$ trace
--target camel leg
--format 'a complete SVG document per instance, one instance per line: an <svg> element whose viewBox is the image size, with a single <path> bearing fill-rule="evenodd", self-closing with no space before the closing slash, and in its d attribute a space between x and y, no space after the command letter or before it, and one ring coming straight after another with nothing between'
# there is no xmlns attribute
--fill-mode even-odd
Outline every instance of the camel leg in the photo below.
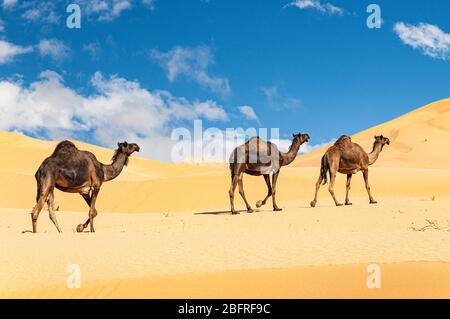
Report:
<svg viewBox="0 0 450 319"><path fill-rule="evenodd" d="M259 201L256 203L256 207L259 208L266 204L267 199L271 196L272 196L272 188L270 182L270 176L268 175L263 175L268 189L268 193L266 197L265 197L263 201Z"/></svg>
<svg viewBox="0 0 450 319"><path fill-rule="evenodd" d="M48 197L47 204L49 212L49 216L51 220L57 229L59 233L63 233L62 232L57 221L56 215L54 211L54 196L53 189L52 189L49 194Z"/></svg>
<svg viewBox="0 0 450 319"><path fill-rule="evenodd" d="M272 192L273 210L276 211L282 211L282 209L277 206L276 201L276 185L279 173L279 172L275 173L274 173L272 177Z"/></svg>
<svg viewBox="0 0 450 319"><path fill-rule="evenodd" d="M229 192L230 201L231 209L231 213L234 214L240 214L235 210L234 205L234 196L235 190L237 186L238 182L238 177L239 176L235 175L232 177L232 181L231 186Z"/></svg>
<svg viewBox="0 0 450 319"><path fill-rule="evenodd" d="M335 196L334 191L334 183L336 176L336 170L334 170L330 169L330 176L329 191L334 201L336 206L342 206L342 204L338 202Z"/></svg>
<svg viewBox="0 0 450 319"><path fill-rule="evenodd" d="M87 228L90 222L90 218L88 218L84 224L79 224L77 227L77 232L83 232L85 228ZM91 196L88 194L81 194L81 195L84 199L89 207L91 206ZM94 207L94 217L96 217L98 213L96 209Z"/></svg>
<svg viewBox="0 0 450 319"><path fill-rule="evenodd" d="M45 183L41 188L41 192L40 193L36 204L31 213L33 232L33 233L37 233L37 222L39 214L41 211L47 200L50 191L50 187L49 183Z"/></svg>
<svg viewBox="0 0 450 319"><path fill-rule="evenodd" d="M90 226L90 230L92 233L95 232L94 227L94 219L96 215L95 213L96 213L95 205L96 201L100 188L94 188L92 192L91 199L91 203L89 213Z"/></svg>
<svg viewBox="0 0 450 319"><path fill-rule="evenodd" d="M243 174L240 174L238 178L239 192L244 201L247 208L248 213L252 213L253 211L253 210L247 200L245 196L245 194L243 184Z"/></svg>
<svg viewBox="0 0 450 319"><path fill-rule="evenodd" d="M363 171L363 176L365 181L365 185L367 192L369 196L370 202L370 204L375 204L377 203L372 196L370 190L370 188L368 180L368 169L367 169Z"/></svg>
<svg viewBox="0 0 450 319"><path fill-rule="evenodd" d="M352 205L352 204L349 200L349 193L351 186L351 184L352 174L347 174L346 190L346 194L345 205Z"/></svg>
<svg viewBox="0 0 450 319"><path fill-rule="evenodd" d="M310 202L311 207L315 207L317 202L317 200L318 192L323 180L322 175L323 174L320 174L318 179L316 183L315 194L313 201Z"/></svg>

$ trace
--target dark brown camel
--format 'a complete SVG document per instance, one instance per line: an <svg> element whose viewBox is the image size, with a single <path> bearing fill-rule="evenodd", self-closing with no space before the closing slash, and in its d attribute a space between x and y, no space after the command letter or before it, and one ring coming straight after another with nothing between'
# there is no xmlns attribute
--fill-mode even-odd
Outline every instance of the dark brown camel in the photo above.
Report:
<svg viewBox="0 0 450 319"><path fill-rule="evenodd" d="M334 192L334 183L337 172L347 175L346 194L345 205L352 205L348 197L352 175L357 173L358 171L362 171L365 182L366 189L368 193L371 205L377 203L372 196L370 192L370 187L368 181L368 169L377 159L384 146L390 144L390 140L382 135L375 137L372 152L368 154L364 151L362 147L357 144L352 142L350 136L342 135L326 152L322 158L320 175L316 185L314 200L310 203L312 207L316 207L318 191L323 181L324 186L327 182L327 172L329 172L330 178L329 191L334 201L336 206L343 206L336 199Z"/></svg>
<svg viewBox="0 0 450 319"><path fill-rule="evenodd" d="M265 181L268 189L268 193L264 200L258 201L256 205L258 208L264 205L268 198L272 196L273 208L274 212L283 210L276 205L276 185L281 166L287 166L294 161L302 144L309 141L310 138L308 134L293 134L293 140L288 152L284 153L280 152L275 144L265 141L258 137L254 137L242 145L237 147L232 153L230 157L231 183L229 194L232 214L238 214L234 207L234 193L237 185L239 185L239 192L245 203L249 213L254 212L246 199L243 186L243 174L245 173L254 176L264 176ZM272 187L270 183L270 175L272 172Z"/></svg>
<svg viewBox="0 0 450 319"><path fill-rule="evenodd" d="M130 156L135 151L139 152L140 148L137 144L118 143L118 148L113 156L111 165L105 165L101 163L96 159L95 155L87 151L79 151L71 141L63 141L57 145L52 155L43 161L35 175L37 183L37 204L33 209L31 215L32 219L33 233L37 233L37 220L40 212L47 201L50 218L60 233L61 231L54 212L54 187L64 192L75 193L79 193L90 207L89 214L89 219L83 224L77 225L77 232L81 232L90 224L90 231L95 232L93 221L97 214L95 207L96 200L102 183L116 178L127 164Z"/></svg>

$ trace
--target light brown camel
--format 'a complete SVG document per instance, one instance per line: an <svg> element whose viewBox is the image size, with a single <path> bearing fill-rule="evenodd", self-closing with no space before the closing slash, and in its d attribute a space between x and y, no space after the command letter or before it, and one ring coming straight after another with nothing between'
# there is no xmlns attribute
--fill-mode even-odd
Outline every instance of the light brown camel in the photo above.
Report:
<svg viewBox="0 0 450 319"><path fill-rule="evenodd" d="M329 172L330 178L329 191L337 207L343 205L336 200L333 187L337 172L347 175L346 194L345 205L352 205L348 197L352 175L357 173L358 171L362 171L365 182L365 185L371 204L377 204L370 192L370 187L368 181L368 167L374 163L377 159L384 146L390 144L390 140L382 135L375 137L372 152L368 154L364 151L362 147L357 144L352 142L349 136L343 135L336 141L334 145L330 147L322 158L320 175L316 185L314 200L310 203L312 207L316 207L318 191L323 181L324 186L327 182L327 172Z"/></svg>
<svg viewBox="0 0 450 319"><path fill-rule="evenodd" d="M258 208L264 205L268 198L272 196L273 208L274 212L283 210L276 205L276 185L281 166L287 166L294 161L300 148L303 143L308 142L310 138L308 134L293 134L293 140L288 152L284 153L280 152L275 144L265 141L258 137L254 137L242 145L237 147L232 153L229 160L231 173L231 186L229 192L230 201L232 214L238 214L234 207L234 193L237 185L239 185L239 192L245 203L249 213L254 212L246 199L243 186L243 173L255 176L264 176L265 181L268 189L268 193L264 200L258 201L256 205ZM270 181L270 175L272 172L272 187Z"/></svg>
<svg viewBox="0 0 450 319"><path fill-rule="evenodd" d="M50 219L54 224L59 232L61 232L54 211L54 187L64 192L75 193L79 193L90 207L89 214L89 219L83 224L77 225L77 232L81 232L90 224L90 231L95 232L93 221L97 214L95 207L96 200L102 183L116 178L127 164L130 156L135 151L139 152L140 148L137 144L122 143L118 143L118 148L113 156L111 165L105 165L101 163L96 159L95 155L87 151L79 151L71 141L62 141L56 147L52 155L44 160L35 175L37 186L37 190L36 205L33 209L31 215L32 219L33 233L37 233L37 220L40 212L47 201Z"/></svg>

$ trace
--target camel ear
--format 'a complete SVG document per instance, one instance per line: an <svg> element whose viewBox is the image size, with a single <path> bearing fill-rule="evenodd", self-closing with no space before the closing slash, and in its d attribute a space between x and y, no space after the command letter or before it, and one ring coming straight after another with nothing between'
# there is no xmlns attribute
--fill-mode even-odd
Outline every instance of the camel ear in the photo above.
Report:
<svg viewBox="0 0 450 319"><path fill-rule="evenodd" d="M121 147L121 143L119 141L117 144L118 147Z"/></svg>
<svg viewBox="0 0 450 319"><path fill-rule="evenodd" d="M293 138L295 138L297 136L294 134L292 134Z"/></svg>
<svg viewBox="0 0 450 319"><path fill-rule="evenodd" d="M128 145L128 144L125 140L123 144L126 148Z"/></svg>

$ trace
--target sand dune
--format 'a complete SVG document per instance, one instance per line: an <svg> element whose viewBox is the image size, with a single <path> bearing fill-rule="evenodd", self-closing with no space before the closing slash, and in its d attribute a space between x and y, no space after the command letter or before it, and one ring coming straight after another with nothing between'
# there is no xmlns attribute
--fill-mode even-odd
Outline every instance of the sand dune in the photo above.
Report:
<svg viewBox="0 0 450 319"><path fill-rule="evenodd" d="M320 159L326 147L299 157L291 166L283 168L278 185L278 203L285 210L281 213L272 213L269 204L256 214L229 215L228 187L230 178L227 165L201 165L161 163L133 156L129 165L117 179L103 186L96 206L100 213L96 220L96 233L75 234L73 228L87 217L87 208L81 196L56 192L56 202L60 210L57 215L64 234L57 234L44 209L38 223L40 234L30 234L31 222L29 213L34 204L36 188L34 174L41 161L51 153L56 143L31 138L15 133L0 133L0 146L3 150L0 165L0 297L311 297L449 297L450 232L448 223L450 198L450 99L445 99L416 110L391 121L354 135L352 139L370 151L374 135L383 134L391 139L391 145L386 147L370 171L371 191L380 204L369 206L361 175L354 178L351 193L352 207L335 207L325 186L319 194L318 208L309 208L319 170ZM368 263L380 263L387 273L386 286L376 292L369 291L363 284L367 274L363 271ZM248 199L254 203L266 194L263 178L246 176L244 182ZM65 287L67 264L80 264L84 287L76 292ZM101 162L108 163L114 151L75 141L79 148L93 151ZM344 195L345 177L339 174L336 183L336 194L342 199ZM419 231L412 230L427 225L430 220L440 227ZM214 285L222 285L221 294L213 294ZM245 206L236 196L237 209ZM236 289L244 279L246 289Z"/></svg>
<svg viewBox="0 0 450 319"><path fill-rule="evenodd" d="M388 151L382 153L380 160L375 163L374 167L428 168L439 169L437 168L450 169L450 152L447 151L450 139L450 99L445 99L415 110L391 121L374 127L359 133L352 136L353 141L363 146L366 151L370 152L373 142L374 136L382 134L390 138L391 144ZM294 165L299 166L317 166L326 148L321 148L298 158Z"/></svg>
<svg viewBox="0 0 450 319"><path fill-rule="evenodd" d="M371 178L375 194L386 195L407 195L446 196L450 195L450 187L445 187L450 173L450 153L447 148L450 137L450 99L445 99L414 111L394 120L352 136L354 141L361 144L366 150L370 151L374 135L383 134L390 137L392 144L382 152L379 159L373 166ZM229 171L226 164L220 165L171 164L147 160L134 156L129 165L115 181L105 184L99 197L98 204L99 211L116 212L132 212L187 211L228 206ZM56 143L38 140L15 133L0 133L0 148L8 150L8 156L0 157L0 172L2 176L0 183L0 207L30 208L34 205L35 189L34 174L43 159L51 154ZM291 166L284 168L280 178L279 189L280 201L311 197L318 170L310 168L320 166L320 159L326 147L297 158ZM86 210L85 204L81 197L58 192L56 199L62 210ZM246 177L245 182L247 191L255 203L266 191L262 178ZM91 151L104 163L109 163L114 151L76 141L79 148ZM365 191L355 180L352 194L363 195ZM342 193L344 182L341 175L337 181L337 191ZM120 195L124 193L133 194L133 201ZM389 187L378 187L380 178Z"/></svg>

